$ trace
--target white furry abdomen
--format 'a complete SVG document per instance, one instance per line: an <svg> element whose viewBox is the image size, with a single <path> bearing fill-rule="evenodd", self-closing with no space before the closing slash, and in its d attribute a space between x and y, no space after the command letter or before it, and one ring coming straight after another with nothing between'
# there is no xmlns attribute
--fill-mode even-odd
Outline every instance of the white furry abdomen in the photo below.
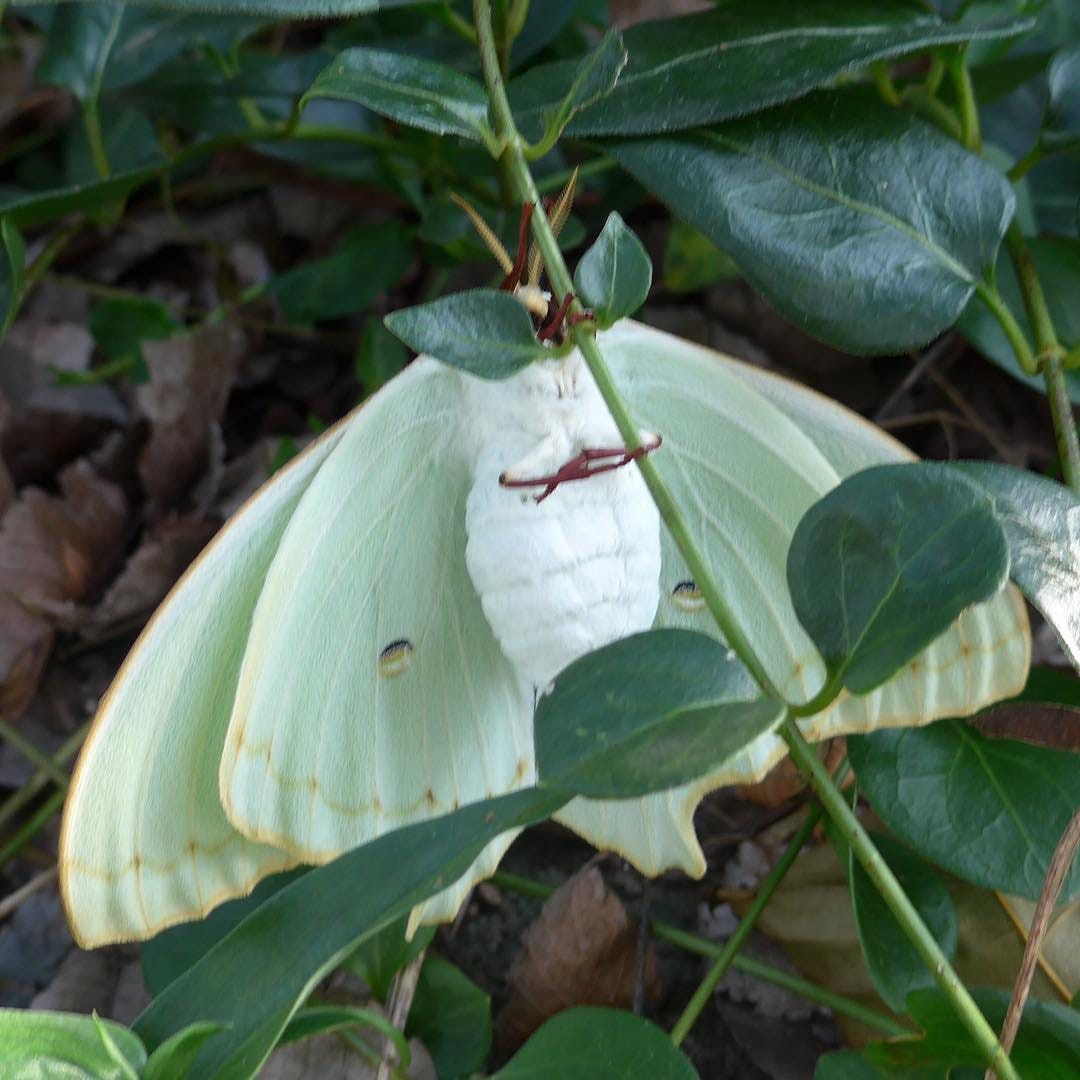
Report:
<svg viewBox="0 0 1080 1080"><path fill-rule="evenodd" d="M634 463L582 480L563 483L541 503L535 501L544 488L505 488L498 479L507 469L522 477L548 476L586 448L618 447L623 444L578 354L563 361L534 364L508 381L487 382L465 377L475 476L466 507L467 567L487 618L506 656L533 685L543 689L569 663L597 647L652 626L659 599L660 539L658 514Z"/></svg>

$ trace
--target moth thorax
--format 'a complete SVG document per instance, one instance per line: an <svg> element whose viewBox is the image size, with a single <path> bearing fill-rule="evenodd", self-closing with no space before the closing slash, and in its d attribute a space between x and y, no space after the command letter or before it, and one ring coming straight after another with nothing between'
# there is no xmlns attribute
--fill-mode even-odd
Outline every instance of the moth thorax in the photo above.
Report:
<svg viewBox="0 0 1080 1080"><path fill-rule="evenodd" d="M661 562L659 515L634 465L562 485L540 503L536 502L537 491L499 487L498 476L505 463L494 456L481 460L466 506L467 566L487 618L506 656L531 684L543 690L565 666L590 651L651 626L658 606Z"/></svg>

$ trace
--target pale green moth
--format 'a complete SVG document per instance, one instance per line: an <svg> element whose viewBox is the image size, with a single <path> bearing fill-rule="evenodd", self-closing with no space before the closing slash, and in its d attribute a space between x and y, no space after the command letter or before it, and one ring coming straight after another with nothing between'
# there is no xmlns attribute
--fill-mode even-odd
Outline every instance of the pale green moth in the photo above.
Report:
<svg viewBox="0 0 1080 1080"><path fill-rule="evenodd" d="M576 431L595 445L606 416L595 411L595 389L576 351L563 360L535 363L507 381L485 382L422 356L271 479L232 519L181 580L145 629L102 703L71 783L59 849L62 893L74 935L83 947L147 937L249 891L261 877L300 862L321 863L390 829L533 782L532 715L539 680L601 641L563 640L580 629L566 581L588 594L595 578L608 582L590 604L608 638L650 623L716 632L674 547L657 521L656 552L624 533L652 529L634 466L559 488L542 505L516 491L509 526L485 491L512 456L550 430L519 464L526 468L566 459L564 440ZM682 508L740 622L773 681L793 701L808 700L824 682L823 663L794 615L785 580L785 552L801 514L844 476L872 464L911 459L908 451L862 419L804 387L626 319L598 336L601 348L640 428L664 436L654 459ZM825 713L802 721L810 739L963 715L1020 690L1026 680L1031 642L1023 601L1011 585L992 600L972 608L892 681L865 697L844 696ZM597 846L617 850L647 875L675 867L700 876L706 866L692 827L693 808L709 789L762 777L785 752L778 738L767 734L713 773L687 786L634 801L570 803L557 817ZM527 522L545 530L579 512L597 513L597 499L615 516L612 534L630 554L551 554L563 540L534 543ZM492 873L512 836L492 844L460 881L415 911L413 923L451 918L474 883ZM502 570L532 568L532 591L488 589L482 602L475 582ZM546 621L541 640L498 641L520 625L526 635Z"/></svg>

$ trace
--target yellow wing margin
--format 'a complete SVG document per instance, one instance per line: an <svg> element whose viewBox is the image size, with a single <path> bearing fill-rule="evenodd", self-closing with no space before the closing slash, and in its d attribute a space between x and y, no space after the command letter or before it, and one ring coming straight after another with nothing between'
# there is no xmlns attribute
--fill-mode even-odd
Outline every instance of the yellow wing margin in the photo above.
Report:
<svg viewBox="0 0 1080 1080"><path fill-rule="evenodd" d="M170 925L201 917L223 901L247 894L261 878L296 862L276 847L250 842L227 821L218 796L218 768L252 615L268 570L286 526L307 487L355 419L359 409L336 425L274 476L234 515L185 573L147 625L102 700L78 762L66 802L60 841L59 872L62 899L75 940L85 948L126 940L146 939Z"/></svg>

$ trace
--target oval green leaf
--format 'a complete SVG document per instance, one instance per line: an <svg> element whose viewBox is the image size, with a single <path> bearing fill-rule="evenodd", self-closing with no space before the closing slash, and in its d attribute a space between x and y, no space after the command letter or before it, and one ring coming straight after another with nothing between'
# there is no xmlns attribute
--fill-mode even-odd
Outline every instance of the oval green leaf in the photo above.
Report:
<svg viewBox="0 0 1080 1080"><path fill-rule="evenodd" d="M914 990L934 986L935 978L860 863L849 853L849 877L854 917L867 969L878 993L889 1008L898 1013L904 1013L907 994ZM948 889L926 863L889 835L873 834L874 843L948 959L955 955L958 937L957 913Z"/></svg>
<svg viewBox="0 0 1080 1080"><path fill-rule="evenodd" d="M942 464L919 463L873 467L848 478L808 510L797 527L788 553L787 576L796 613L836 678L855 693L866 693L883 683L946 630L965 608L994 596L1005 584L1009 567L1008 548L989 496Z"/></svg>
<svg viewBox="0 0 1080 1080"><path fill-rule="evenodd" d="M623 35L631 59L613 91L573 119L568 130L573 135L643 134L676 131L742 115L800 96L874 60L901 55L948 42L1012 36L1031 26L1031 20L1017 19L988 23L946 23L914 0L817 0L812 4L763 4L758 0L728 0L716 10L683 18L641 23Z"/></svg>
<svg viewBox="0 0 1080 1080"><path fill-rule="evenodd" d="M296 266L267 282L266 290L277 298L287 319L295 324L342 317L364 309L382 292L397 282L406 273L412 258L412 245L407 231L397 220L351 230L331 256Z"/></svg>
<svg viewBox="0 0 1080 1080"><path fill-rule="evenodd" d="M57 1012L0 1008L0 1076L58 1076L96 1080L124 1080L140 1070L147 1060L143 1045L137 1037L119 1024L86 1016ZM122 1059L117 1061L102 1035L102 1029Z"/></svg>
<svg viewBox="0 0 1080 1080"><path fill-rule="evenodd" d="M449 365L486 379L501 379L509 377L533 361L549 355L549 351L537 340L531 317L521 303L510 293L487 289L477 289L448 295L428 303L396 311L385 317L385 326L396 336L417 352L428 354Z"/></svg>
<svg viewBox="0 0 1080 1080"><path fill-rule="evenodd" d="M1080 499L1066 487L1027 471L987 462L963 462L952 466L990 494L1010 550L1012 578L1053 629L1075 669L1080 673Z"/></svg>
<svg viewBox="0 0 1080 1080"><path fill-rule="evenodd" d="M928 124L856 92L828 92L701 133L615 144L608 150L622 166L735 260L743 274L780 312L812 334L849 352L898 353L924 344L952 324L964 308L984 267L991 265L1013 212L1014 198L1004 176Z"/></svg>
<svg viewBox="0 0 1080 1080"><path fill-rule="evenodd" d="M592 652L571 664L556 678L553 689L539 700L535 721L537 765L541 783L595 798L626 798L667 789L703 776L781 722L783 704L763 697L739 661L731 657L726 646L705 634L679 629L659 629L633 635Z"/></svg>
<svg viewBox="0 0 1080 1080"><path fill-rule="evenodd" d="M451 134L493 145L494 136L488 123L488 99L484 87L477 81L442 63L407 55L358 46L342 52L317 78L301 103L313 98L328 97L354 101L397 122L441 135Z"/></svg>
<svg viewBox="0 0 1080 1080"><path fill-rule="evenodd" d="M594 314L601 328L607 328L619 319L633 314L644 302L648 295L652 280L652 265L644 247L617 212L611 212L599 237L587 251L575 269L574 282L577 295Z"/></svg>
<svg viewBox="0 0 1080 1080"><path fill-rule="evenodd" d="M862 791L888 828L922 855L957 876L978 885L1036 900L1057 842L1080 801L1080 768L1075 754L1036 747L1010 740L985 738L969 725L951 719L917 729L880 731L848 740L848 751ZM1080 894L1080 866L1074 866L1061 893L1064 902Z"/></svg>
<svg viewBox="0 0 1080 1080"><path fill-rule="evenodd" d="M558 1077L563 1080L638 1080L644 1076L652 1080L696 1080L697 1074L687 1059L673 1044L665 1032L647 1020L628 1012L613 1009L582 1007L561 1012L544 1024L491 1080L538 1080L543 1077Z"/></svg>

